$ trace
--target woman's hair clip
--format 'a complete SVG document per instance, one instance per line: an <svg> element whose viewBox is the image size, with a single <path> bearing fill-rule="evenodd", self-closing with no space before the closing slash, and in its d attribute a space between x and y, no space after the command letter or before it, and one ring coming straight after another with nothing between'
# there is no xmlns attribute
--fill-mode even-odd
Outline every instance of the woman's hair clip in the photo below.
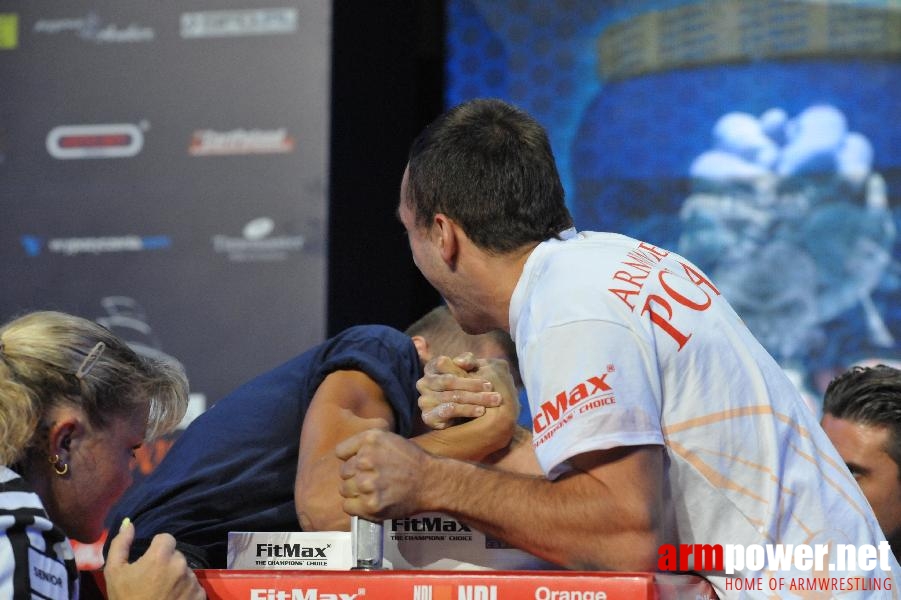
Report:
<svg viewBox="0 0 901 600"><path fill-rule="evenodd" d="M76 377L81 380L92 370L100 358L106 346L105 343L101 341L96 344L85 357L75 374Z"/></svg>

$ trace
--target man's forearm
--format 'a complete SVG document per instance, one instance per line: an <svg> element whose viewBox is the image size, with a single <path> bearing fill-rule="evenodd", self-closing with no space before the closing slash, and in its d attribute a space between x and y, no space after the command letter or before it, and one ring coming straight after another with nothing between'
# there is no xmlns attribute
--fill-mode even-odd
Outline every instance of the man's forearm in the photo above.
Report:
<svg viewBox="0 0 901 600"><path fill-rule="evenodd" d="M347 513L374 520L396 518L429 511L446 513L534 555L569 568L615 570L654 570L662 537L663 510L663 448L657 445L612 448L585 452L569 459L573 471L553 481L538 476L512 473L477 464L431 455L396 434L370 429L337 445L335 454L345 462L341 469L343 508Z"/></svg>
<svg viewBox="0 0 901 600"><path fill-rule="evenodd" d="M420 489L420 509L447 513L486 533L547 560L571 569L644 571L655 570L659 543L658 526L659 516L622 502L614 491L584 472L576 472L555 481L536 476L509 473L459 461L433 457L424 471Z"/></svg>
<svg viewBox="0 0 901 600"><path fill-rule="evenodd" d="M544 476L532 446L532 432L520 426L516 426L512 437L508 445L480 460L485 464L504 471L539 476Z"/></svg>
<svg viewBox="0 0 901 600"><path fill-rule="evenodd" d="M492 454L508 447L516 428L515 415L508 410L499 408L487 408L484 415L446 429L430 431L410 439L425 451L435 455L464 460L480 461Z"/></svg>
<svg viewBox="0 0 901 600"><path fill-rule="evenodd" d="M351 517L341 509L338 489L341 481L339 476L341 461L332 455L328 455L313 463L309 464L306 470L298 474L299 480L295 487L295 505L300 527L304 531L350 531Z"/></svg>

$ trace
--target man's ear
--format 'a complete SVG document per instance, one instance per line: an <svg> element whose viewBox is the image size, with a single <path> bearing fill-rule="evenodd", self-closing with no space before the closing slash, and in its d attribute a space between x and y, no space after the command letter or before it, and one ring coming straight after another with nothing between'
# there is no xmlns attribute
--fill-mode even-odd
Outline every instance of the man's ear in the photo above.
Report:
<svg viewBox="0 0 901 600"><path fill-rule="evenodd" d="M422 363L426 363L432 358L427 339L422 336L417 335L410 337L417 351L419 357Z"/></svg>
<svg viewBox="0 0 901 600"><path fill-rule="evenodd" d="M434 218L434 226L437 232L438 238L439 251L443 260L449 267L454 268L456 263L459 246L459 235L462 233L458 226L452 219L441 213L437 213Z"/></svg>

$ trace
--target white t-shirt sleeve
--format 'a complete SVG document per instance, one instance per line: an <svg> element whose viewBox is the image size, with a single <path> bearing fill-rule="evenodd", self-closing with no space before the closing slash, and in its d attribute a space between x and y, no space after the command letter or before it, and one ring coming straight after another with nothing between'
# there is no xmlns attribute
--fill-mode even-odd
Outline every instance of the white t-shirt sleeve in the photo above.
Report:
<svg viewBox="0 0 901 600"><path fill-rule="evenodd" d="M623 446L662 445L664 441L661 429L661 385L653 350L647 341L623 325L601 320L580 320L544 329L527 343L523 368L532 416L533 444L541 466L551 479L569 470L564 461L583 453Z"/></svg>

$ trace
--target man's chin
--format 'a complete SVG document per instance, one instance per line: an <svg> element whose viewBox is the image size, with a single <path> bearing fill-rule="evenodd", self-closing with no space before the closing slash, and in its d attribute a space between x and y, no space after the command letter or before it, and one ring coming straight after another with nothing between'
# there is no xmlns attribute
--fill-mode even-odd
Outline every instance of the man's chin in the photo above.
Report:
<svg viewBox="0 0 901 600"><path fill-rule="evenodd" d="M444 299L444 301L447 306L448 310L451 315L460 326L463 331L468 334L474 333L470 331L468 323L464 314L456 308L454 304Z"/></svg>
<svg viewBox="0 0 901 600"><path fill-rule="evenodd" d="M496 329L497 328L488 326L483 322L474 317L471 313L467 314L466 312L455 310L452 305L448 303L448 308L450 313L466 334L473 335L480 335Z"/></svg>

